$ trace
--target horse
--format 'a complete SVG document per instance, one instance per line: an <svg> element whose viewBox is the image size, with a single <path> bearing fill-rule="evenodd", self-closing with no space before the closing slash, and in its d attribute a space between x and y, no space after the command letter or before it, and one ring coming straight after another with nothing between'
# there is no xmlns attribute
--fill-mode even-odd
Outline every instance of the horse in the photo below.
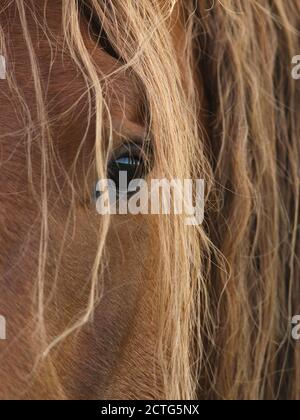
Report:
<svg viewBox="0 0 300 420"><path fill-rule="evenodd" d="M2 0L0 11L0 55L5 58L5 76L0 82L0 314L6 325L0 341L0 399L6 399L227 400L300 399L300 346L292 336L292 318L300 313L299 156L300 110L300 83L291 76L293 57L300 53L300 0L258 0L50 0ZM146 183L154 179L203 179L205 183L205 215L203 224L187 226L183 215L149 214L98 215L95 205L97 180L118 176L121 166L133 180L137 169Z"/></svg>

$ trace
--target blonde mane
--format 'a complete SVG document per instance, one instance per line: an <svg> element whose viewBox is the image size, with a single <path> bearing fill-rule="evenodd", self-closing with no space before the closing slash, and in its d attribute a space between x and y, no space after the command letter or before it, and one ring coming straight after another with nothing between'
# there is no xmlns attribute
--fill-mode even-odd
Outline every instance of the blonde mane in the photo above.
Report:
<svg viewBox="0 0 300 420"><path fill-rule="evenodd" d="M86 93L90 106L89 120L95 119L95 157L99 178L104 178L112 144L112 126L108 93L110 81L123 72L129 72L143 98L148 131L153 143L154 164L153 173L162 178L204 178L206 183L205 223L199 227L186 226L183 217L170 218L162 216L153 219L151 225L157 257L153 276L156 280L156 303L159 319L156 362L163 379L163 396L168 399L300 399L300 347L291 337L291 318L300 312L300 271L299 198L300 118L300 84L291 77L292 57L300 52L300 1L296 0L212 0L82 1L62 1L63 23L63 48L76 65L86 84ZM59 382L52 353L61 342L76 334L86 324L92 321L95 308L101 302L104 286L102 278L106 265L106 241L111 222L110 217L102 217L97 254L89 283L89 296L83 313L56 338L49 339L46 312L49 295L45 290L44 277L49 254L48 179L52 176L53 138L36 55L27 18L29 12L22 0L15 0L30 61L34 85L42 168L41 181L34 194L41 213L41 231L38 274L35 285L36 332L39 338L41 359L53 373L53 380ZM122 59L112 74L102 74L87 47L88 40L82 30L83 18L77 9L87 3L101 24L112 47ZM14 93L19 96L28 139L28 175L31 180L31 146L36 126L14 78L11 74L7 80ZM174 24L182 21L183 35L179 42L174 42ZM0 31L0 46L3 56L8 47L3 29ZM55 49L55 36L49 32L46 22L42 29L49 38L49 45ZM70 109L57 118L66 118Z"/></svg>

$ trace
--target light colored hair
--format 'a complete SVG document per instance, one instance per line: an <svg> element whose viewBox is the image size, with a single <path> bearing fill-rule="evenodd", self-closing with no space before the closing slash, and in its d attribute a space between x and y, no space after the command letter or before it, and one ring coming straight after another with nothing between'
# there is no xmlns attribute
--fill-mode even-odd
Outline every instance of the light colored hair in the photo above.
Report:
<svg viewBox="0 0 300 420"><path fill-rule="evenodd" d="M206 178L206 220L202 227L187 227L183 217L155 219L160 258L155 273L157 279L160 341L158 345L158 363L163 373L165 397L169 399L233 399L300 398L300 360L299 347L291 338L291 317L300 312L299 231L299 195L300 119L296 117L300 109L300 86L291 76L291 58L300 52L300 2L296 0L224 0L220 1L192 0L140 1L126 0L106 1L90 0L90 4L100 21L111 44L125 63L115 73L128 69L132 72L144 97L155 158L153 172L167 178ZM109 77L101 74L87 48L82 35L77 1L62 1L65 46L84 77L89 100L95 104L96 132L96 159L99 176L104 179L111 145L112 130L108 133L109 147L105 148L103 119L110 120L110 112L105 97L105 86ZM41 129L42 195L38 194L42 216L41 244L39 260L37 320L46 344L47 332L44 316L44 278L48 249L48 214L47 179L51 166L51 131L43 96L37 60L31 40L23 1L15 0L28 49L35 85L38 115ZM103 219L100 242L91 280L90 298L84 313L73 326L45 348L44 356L50 358L52 348L90 320L102 289L100 274L105 264L105 244L110 222L109 217ZM177 48L171 35L174 12L183 21L184 35L181 52ZM23 102L24 111L30 122L30 111Z"/></svg>

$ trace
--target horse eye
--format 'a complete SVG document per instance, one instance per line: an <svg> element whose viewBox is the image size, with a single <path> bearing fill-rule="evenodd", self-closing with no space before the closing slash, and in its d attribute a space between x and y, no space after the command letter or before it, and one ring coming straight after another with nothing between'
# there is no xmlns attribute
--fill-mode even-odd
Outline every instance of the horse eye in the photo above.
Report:
<svg viewBox="0 0 300 420"><path fill-rule="evenodd" d="M146 175L150 172L152 168L153 152L150 144L146 144L146 146L142 147L138 144L133 142L124 145L117 151L113 155L108 164L107 171L107 178L114 183L118 199L123 198L129 198L138 192L140 187L143 185L137 181L145 179ZM96 200L101 196L100 185L97 183L96 188L93 195ZM136 182L131 186L131 182L136 180Z"/></svg>
<svg viewBox="0 0 300 420"><path fill-rule="evenodd" d="M126 190L128 193L128 195L132 194L129 189L130 182L136 179L141 179L145 177L146 173L146 167L144 159L140 156L135 156L130 153L127 153L119 157L111 160L108 166L108 175L109 179L115 183L118 194L124 193L123 189L126 185ZM120 181L121 183L120 177L121 175L126 177L121 186Z"/></svg>

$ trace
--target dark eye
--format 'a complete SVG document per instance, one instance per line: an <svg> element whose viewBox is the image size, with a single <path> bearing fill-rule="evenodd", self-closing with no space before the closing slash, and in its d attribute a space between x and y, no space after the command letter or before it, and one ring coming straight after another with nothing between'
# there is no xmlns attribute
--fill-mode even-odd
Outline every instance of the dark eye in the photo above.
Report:
<svg viewBox="0 0 300 420"><path fill-rule="evenodd" d="M129 184L134 180L143 179L146 175L146 165L145 161L141 155L135 155L129 152L128 152L118 157L111 159L108 168L108 178L115 183L118 194L128 192L129 195L136 191L130 191Z"/></svg>
<svg viewBox="0 0 300 420"><path fill-rule="evenodd" d="M113 182L115 187L118 198L129 198L135 194L136 194L139 189L139 185L138 180L143 180L151 170L152 166L153 155L151 147L148 143L142 147L140 144L145 144L141 140L138 145L134 142L125 144L113 153L113 155L108 164L107 171L107 176L109 180ZM96 185L95 198L98 199L101 195L98 184ZM129 185L136 180L138 181L133 184L135 185Z"/></svg>

